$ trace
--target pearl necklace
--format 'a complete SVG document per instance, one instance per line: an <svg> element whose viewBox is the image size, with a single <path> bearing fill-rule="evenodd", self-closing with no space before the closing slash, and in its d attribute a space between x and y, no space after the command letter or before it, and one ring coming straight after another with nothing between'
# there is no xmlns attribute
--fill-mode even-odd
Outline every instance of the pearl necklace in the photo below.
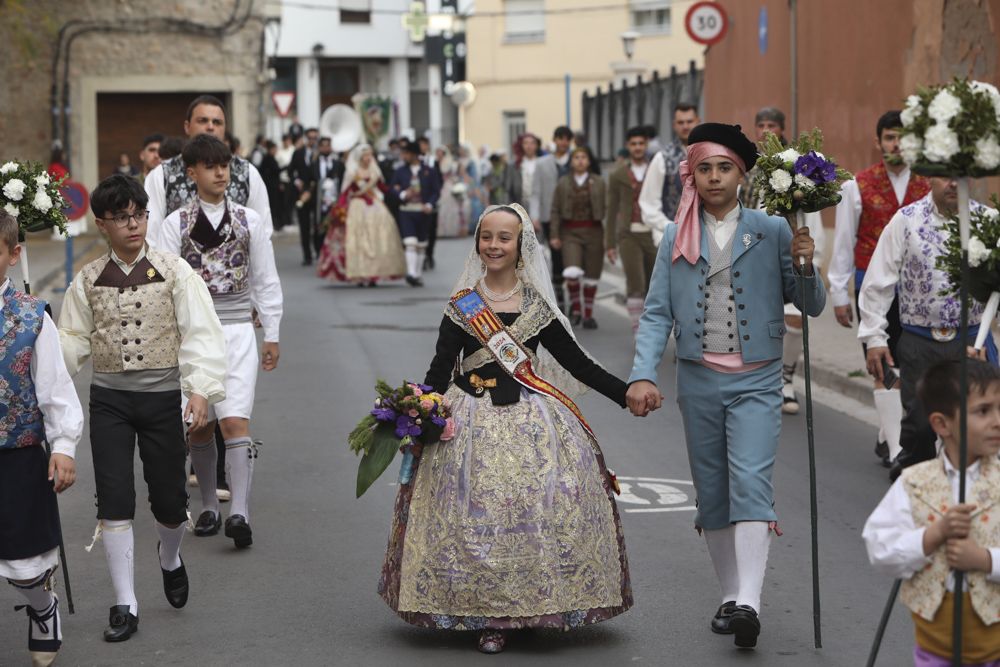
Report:
<svg viewBox="0 0 1000 667"><path fill-rule="evenodd" d="M484 279L480 280L479 283L482 290L486 297L491 301L498 303L502 303L511 300L517 292L521 289L522 285L520 278L518 278L513 288L509 291L503 294L498 294L489 289L486 284Z"/></svg>

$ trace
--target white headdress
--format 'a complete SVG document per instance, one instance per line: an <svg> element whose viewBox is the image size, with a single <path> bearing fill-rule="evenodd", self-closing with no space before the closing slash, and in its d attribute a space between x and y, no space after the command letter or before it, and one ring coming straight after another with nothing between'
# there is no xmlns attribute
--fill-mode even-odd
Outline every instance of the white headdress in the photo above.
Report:
<svg viewBox="0 0 1000 667"><path fill-rule="evenodd" d="M492 205L486 208L479 218L474 238L478 238L479 228L486 216L499 209L513 210L521 219L520 251L523 267L518 270L522 284L529 286L542 298L548 308L574 341L579 345L570 322L557 304L551 278L542 249L534 232L530 217L521 205L514 203L505 205ZM569 371L560 365L545 347L540 347L534 369L539 376L555 386L571 398L585 393L589 388L576 380ZM474 246L466 260L464 268L451 294L475 287L485 275L484 265ZM580 345L581 350L592 360L597 361Z"/></svg>
<svg viewBox="0 0 1000 667"><path fill-rule="evenodd" d="M382 173L377 164L374 164L374 150L369 144L363 143L353 148L349 154L345 168L344 187L352 183L359 168L361 157L364 153L370 153L373 157L373 162L369 169L370 176L374 176L377 180L382 180Z"/></svg>

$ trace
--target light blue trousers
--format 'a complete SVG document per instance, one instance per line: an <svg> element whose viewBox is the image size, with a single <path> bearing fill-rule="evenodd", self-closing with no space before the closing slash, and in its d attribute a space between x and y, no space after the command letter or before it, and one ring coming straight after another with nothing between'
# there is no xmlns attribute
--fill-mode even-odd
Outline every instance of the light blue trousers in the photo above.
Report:
<svg viewBox="0 0 1000 667"><path fill-rule="evenodd" d="M777 359L753 371L731 374L714 371L695 361L679 360L677 372L677 399L684 424L688 454L697 498L696 524L707 530L721 529L739 521L774 521L772 471L781 428L781 360Z"/></svg>

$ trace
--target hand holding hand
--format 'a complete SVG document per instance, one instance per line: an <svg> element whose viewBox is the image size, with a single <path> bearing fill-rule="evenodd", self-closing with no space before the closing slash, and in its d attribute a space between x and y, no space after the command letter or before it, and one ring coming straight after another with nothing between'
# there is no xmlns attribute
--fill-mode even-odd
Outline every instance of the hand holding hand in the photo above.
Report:
<svg viewBox="0 0 1000 667"><path fill-rule="evenodd" d="M50 457L48 471L48 481L54 481L54 490L58 493L60 493L74 484L76 475L74 459L66 455L57 453L53 453Z"/></svg>
<svg viewBox="0 0 1000 667"><path fill-rule="evenodd" d="M656 385L651 382L642 380L634 383L628 389L626 395L626 402L629 409L634 416L644 417L662 406L663 397Z"/></svg>

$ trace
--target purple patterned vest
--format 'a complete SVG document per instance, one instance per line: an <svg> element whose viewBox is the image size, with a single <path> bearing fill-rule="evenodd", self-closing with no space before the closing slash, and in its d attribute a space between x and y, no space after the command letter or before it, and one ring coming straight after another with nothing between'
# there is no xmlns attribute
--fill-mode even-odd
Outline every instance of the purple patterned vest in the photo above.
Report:
<svg viewBox="0 0 1000 667"><path fill-rule="evenodd" d="M223 324L250 320L250 233L245 207L232 205L227 199L225 215L217 228L212 227L196 199L180 210L181 256L205 282L212 297L216 312Z"/></svg>
<svg viewBox="0 0 1000 667"><path fill-rule="evenodd" d="M40 445L45 438L42 412L38 405L30 368L35 342L41 330L45 306L45 302L17 291L10 285L5 293L0 328L0 449L17 448Z"/></svg>
<svg viewBox="0 0 1000 667"><path fill-rule="evenodd" d="M178 155L163 163L165 202L164 218L173 212L193 201L197 202L197 189L195 184L187 175L182 156ZM234 155L230 163L230 181L226 191L227 199L246 206L249 196L249 189L250 163L246 160Z"/></svg>

